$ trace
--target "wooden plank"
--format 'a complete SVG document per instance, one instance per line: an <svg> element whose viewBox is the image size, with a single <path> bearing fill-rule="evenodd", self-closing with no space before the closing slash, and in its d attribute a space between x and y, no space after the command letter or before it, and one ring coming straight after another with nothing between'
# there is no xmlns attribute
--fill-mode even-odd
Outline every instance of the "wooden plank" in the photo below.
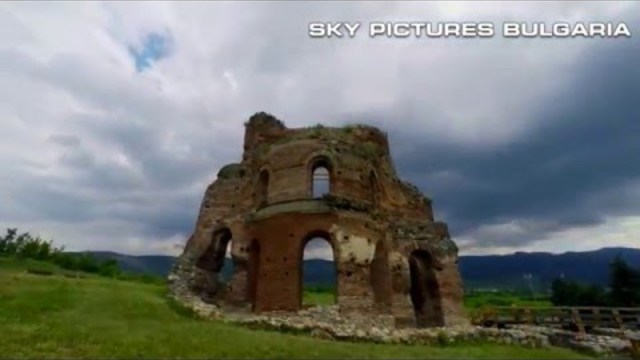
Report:
<svg viewBox="0 0 640 360"><path fill-rule="evenodd" d="M585 333L585 326L608 327L623 329L627 326L633 328L640 328L640 308L619 308L597 307L534 307L522 306L518 307L508 306L499 306L497 307L487 307L477 311L471 316L473 324L484 324L490 321L495 328L500 324L527 324L558 325L575 324L579 333Z"/></svg>
<svg viewBox="0 0 640 360"><path fill-rule="evenodd" d="M613 309L612 312L614 319L620 330L624 331L625 328L622 320L617 309Z"/></svg>
<svg viewBox="0 0 640 360"><path fill-rule="evenodd" d="M584 336L586 333L584 325L580 316L580 312L576 309L572 309L572 317L573 323L577 326L578 330L580 336Z"/></svg>

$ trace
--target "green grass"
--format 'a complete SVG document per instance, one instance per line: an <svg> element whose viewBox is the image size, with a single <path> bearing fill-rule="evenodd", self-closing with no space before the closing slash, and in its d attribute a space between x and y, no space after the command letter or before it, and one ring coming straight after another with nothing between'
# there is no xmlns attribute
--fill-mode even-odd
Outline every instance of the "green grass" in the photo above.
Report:
<svg viewBox="0 0 640 360"><path fill-rule="evenodd" d="M303 304L308 305L331 305L335 304L335 294L328 292L315 292L305 291L303 294Z"/></svg>
<svg viewBox="0 0 640 360"><path fill-rule="evenodd" d="M301 335L282 334L277 332L253 330L220 322L211 322L195 319L176 309L166 299L164 287L160 285L90 276L83 278L71 278L58 275L44 276L26 273L26 267L39 265L33 262L24 263L6 259L0 259L0 355L8 358L252 358L492 358L585 358L585 356L568 350L558 348L534 350L512 346L488 344L456 345L441 347L365 344L324 341Z"/></svg>
<svg viewBox="0 0 640 360"><path fill-rule="evenodd" d="M497 293L483 293L466 295L464 301L465 308L469 310L476 309L486 306L537 306L542 307L551 306L550 300L541 298L539 299L529 299L515 294L503 292Z"/></svg>
<svg viewBox="0 0 640 360"><path fill-rule="evenodd" d="M305 284L303 291L303 305L307 306L324 305L334 305L336 301L335 289L319 285L309 285Z"/></svg>
<svg viewBox="0 0 640 360"><path fill-rule="evenodd" d="M13 258L0 256L0 271L6 272L7 271L17 271L30 269L34 269L50 271L58 273L61 273L65 270L62 270L56 265L52 263L40 261L29 259Z"/></svg>

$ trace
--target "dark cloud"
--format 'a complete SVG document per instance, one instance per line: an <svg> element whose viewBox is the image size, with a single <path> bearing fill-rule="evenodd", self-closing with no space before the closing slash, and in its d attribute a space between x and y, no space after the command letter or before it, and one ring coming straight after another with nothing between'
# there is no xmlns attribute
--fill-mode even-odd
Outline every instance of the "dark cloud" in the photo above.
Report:
<svg viewBox="0 0 640 360"><path fill-rule="evenodd" d="M434 199L436 213L444 213L454 235L463 235L483 225L501 224L519 220L529 221L546 226L532 226L528 232L517 237L484 242L478 246L515 245L526 245L527 241L538 239L547 232L578 226L596 224L612 213L620 214L622 208L627 216L640 214L640 205L631 198L619 195L623 186L640 181L640 163L636 160L640 152L640 109L637 104L640 91L640 45L636 43L631 46L612 45L609 49L598 48L597 53L583 57L584 62L575 65L571 90L536 112L538 117L545 118L538 127L505 146L471 150L451 144L424 143L399 131L391 135L391 141L402 148L396 162L401 174L414 181Z"/></svg>
<svg viewBox="0 0 640 360"><path fill-rule="evenodd" d="M156 251L154 246L186 239L192 231L203 192L222 164L241 160L243 122L255 111L271 111L292 127L362 121L389 131L393 156L401 177L416 183L435 200L436 216L449 222L454 236L470 236L487 246L506 244L516 249L537 235L600 222L605 215L623 216L638 213L638 165L632 161L638 150L635 102L639 89L637 40L531 40L503 41L390 39L311 40L306 32L309 21L473 20L482 14L487 20L576 18L581 20L638 17L634 4L546 4L522 3L491 8L469 4L458 8L442 3L340 3L216 4L198 3L114 3L90 6L75 14L75 7L53 7L36 22L31 13L40 9L16 4L0 11L0 18L9 25L0 42L0 67L6 70L0 90L4 137L0 145L0 221L10 227L17 224L65 238L77 248L109 248L120 251ZM144 68L137 73L130 48ZM149 43L149 33L162 35Z"/></svg>

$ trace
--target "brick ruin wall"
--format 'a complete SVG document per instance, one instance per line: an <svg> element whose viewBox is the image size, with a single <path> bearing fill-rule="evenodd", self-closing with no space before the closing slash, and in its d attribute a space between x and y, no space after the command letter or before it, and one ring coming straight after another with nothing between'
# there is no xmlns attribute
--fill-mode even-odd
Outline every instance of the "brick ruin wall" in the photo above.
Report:
<svg viewBox="0 0 640 360"><path fill-rule="evenodd" d="M390 314L398 325L436 326L464 324L466 320L462 306L463 290L457 263L457 247L451 239L446 224L434 221L431 203L416 187L399 179L393 166L386 134L374 127L362 125L334 128L320 126L290 130L281 121L266 113L256 113L246 124L242 162L222 167L215 181L206 189L194 230L170 275L170 289L177 297L195 295L213 303L248 307L257 312L277 310L295 311L302 307L302 263L304 247L311 238L321 237L328 241L333 250L337 281L337 302L342 312L361 315ZM329 174L329 194L315 199L312 192L313 172L316 166L327 167ZM235 271L228 284L221 281L220 275L228 242Z"/></svg>

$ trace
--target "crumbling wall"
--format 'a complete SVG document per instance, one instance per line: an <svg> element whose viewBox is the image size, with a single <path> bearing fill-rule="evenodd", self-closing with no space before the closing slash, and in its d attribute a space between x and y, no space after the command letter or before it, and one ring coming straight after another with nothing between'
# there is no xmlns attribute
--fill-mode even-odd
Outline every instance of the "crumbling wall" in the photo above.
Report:
<svg viewBox="0 0 640 360"><path fill-rule="evenodd" d="M218 235L226 228L229 232L231 245L241 245L243 239L242 232L244 225L241 215L246 211L248 204L242 190L247 188L249 180L245 168L240 164L231 164L221 168L215 181L206 189L200 208L194 231L188 240L184 249L175 264L169 277L169 283L171 291L178 296L188 296L194 294L211 300L217 294L226 292L227 288L226 284L222 282L219 275L221 266L220 261L224 261L224 253L222 259L214 253L225 252L226 248L220 246L221 239ZM236 250L237 258L242 260L242 256ZM241 263L237 268L242 269Z"/></svg>
<svg viewBox="0 0 640 360"><path fill-rule="evenodd" d="M205 193L194 231L170 276L173 293L214 299L223 303L251 306L254 311L297 310L302 306L302 255L307 241L313 237L324 237L332 246L337 276L337 302L342 312L357 314L391 313L399 324L451 325L465 322L462 306L462 284L457 265L457 249L451 240L446 224L434 221L431 201L414 186L397 178L391 159L387 135L375 127L361 125L338 128L319 126L289 130L281 121L266 113L256 113L245 125L244 151L241 162L224 166ZM218 281L221 247L225 241L230 241L235 273L228 283L222 284ZM317 164L329 169L330 194L314 199L312 192L313 170ZM428 298L427 303L415 306L416 299ZM424 317L417 308L429 308ZM217 235L230 232L231 240Z"/></svg>

